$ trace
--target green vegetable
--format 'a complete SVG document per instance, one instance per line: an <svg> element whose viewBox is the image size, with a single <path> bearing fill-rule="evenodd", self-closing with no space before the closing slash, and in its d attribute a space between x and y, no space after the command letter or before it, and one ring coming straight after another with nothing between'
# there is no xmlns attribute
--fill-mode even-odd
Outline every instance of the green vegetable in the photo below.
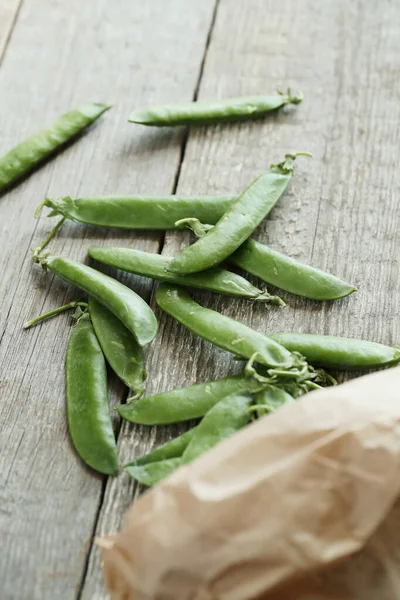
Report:
<svg viewBox="0 0 400 600"><path fill-rule="evenodd" d="M66 361L66 397L68 422L70 435L75 448L83 460L95 470L108 475L114 475L118 474L117 452L115 439L110 416L107 392L106 366L102 352L88 315L84 313L71 335L68 346Z"/></svg>
<svg viewBox="0 0 400 600"><path fill-rule="evenodd" d="M295 154L287 154L284 161L277 165L271 165L270 170L251 184L211 230L206 235L184 250L170 262L168 270L184 274L205 270L219 264L229 256L248 238L274 206L286 189L292 176L295 157L302 153Z"/></svg>
<svg viewBox="0 0 400 600"><path fill-rule="evenodd" d="M229 271L216 267L207 271L190 275L181 275L168 272L167 267L172 259L160 255L129 248L99 247L93 247L88 249L88 254L93 258L111 266L133 273L159 280L177 284L211 290L218 293L249 298L259 301L273 303L279 305L285 305L279 297L271 295L257 288L241 276Z"/></svg>
<svg viewBox="0 0 400 600"><path fill-rule="evenodd" d="M286 94L278 91L278 95L266 95L243 97L212 101L200 101L182 104L158 106L135 110L129 117L128 121L145 125L155 126L198 125L223 122L258 118L289 103L296 104L300 103L303 98L302 93L293 96L289 87Z"/></svg>
<svg viewBox="0 0 400 600"><path fill-rule="evenodd" d="M0 192L27 174L56 151L99 118L111 106L100 103L91 103L80 106L61 116L55 122L34 134L5 154L0 160Z"/></svg>
<svg viewBox="0 0 400 600"><path fill-rule="evenodd" d="M124 469L130 466L140 466L168 459L181 457L184 451L196 432L196 427L193 427L179 436L170 440L142 457L136 459L124 465Z"/></svg>
<svg viewBox="0 0 400 600"><path fill-rule="evenodd" d="M156 196L152 197L140 196L109 196L73 199L68 197L54 199L46 197L35 212L36 216L44 205L52 209L50 216L61 215L71 220L99 226L132 229L176 229L175 222L188 216L193 216L210 223L216 223L236 200L238 196L200 196L192 197L170 196Z"/></svg>
<svg viewBox="0 0 400 600"><path fill-rule="evenodd" d="M129 466L125 467L124 469L129 475L140 483L149 486L154 485L169 475L180 466L181 457L177 457L164 460L143 465Z"/></svg>
<svg viewBox="0 0 400 600"><path fill-rule="evenodd" d="M400 362L400 350L396 347L386 346L382 344L363 340L323 335L296 333L275 333L268 336L289 350L300 352L310 363L330 368L337 368L347 370L356 370L395 365Z"/></svg>
<svg viewBox="0 0 400 600"><path fill-rule="evenodd" d="M118 318L103 305L93 298L89 296L89 310L94 329L104 354L111 367L122 381L139 396L143 393L146 376L144 364L144 355L143 350L131 333Z"/></svg>
<svg viewBox="0 0 400 600"><path fill-rule="evenodd" d="M181 464L185 464L192 461L246 425L250 420L249 407L253 399L253 395L248 391L243 391L231 394L213 406L207 413L197 427L194 435L182 455Z"/></svg>

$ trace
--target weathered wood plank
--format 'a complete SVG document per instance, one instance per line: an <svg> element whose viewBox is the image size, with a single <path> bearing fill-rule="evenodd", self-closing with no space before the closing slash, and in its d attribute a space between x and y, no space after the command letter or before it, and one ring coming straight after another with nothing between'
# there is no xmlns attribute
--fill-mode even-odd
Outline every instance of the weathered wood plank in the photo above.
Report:
<svg viewBox="0 0 400 600"><path fill-rule="evenodd" d="M22 0L2 0L0 8L0 65L12 32L14 26L17 18L19 9L22 2Z"/></svg>
<svg viewBox="0 0 400 600"><path fill-rule="evenodd" d="M128 125L125 120L133 106L156 101L162 94L167 100L192 97L214 2L202 2L188 11L184 0L154 0L144 3L133 3L127 0L112 5L105 0L84 2L28 0L23 6L0 72L0 155L46 122L78 103L93 100L114 102L116 106L88 134L13 190L0 198L0 236L2 248L2 263L0 335L1 410L0 459L0 529L2 541L1 596L8 600L74 598L79 587L102 493L103 479L85 469L70 446L66 428L64 401L64 359L70 324L66 315L25 333L21 325L31 316L76 297L77 292L31 265L31 251L54 223L43 217L36 223L32 215L36 205L45 195L166 192L172 189L180 154L183 131L150 132ZM159 234L96 230L69 223L51 245L52 252L84 260L89 243L135 243L138 247L157 252L160 241ZM126 392L114 379L109 389L112 401L121 401ZM134 287L146 297L150 296L150 281L136 280Z"/></svg>
<svg viewBox="0 0 400 600"><path fill-rule="evenodd" d="M289 306L281 310L204 294L195 294L199 301L263 331L296 330L362 337L388 343L399 340L400 334L396 308L399 304L397 247L399 239L400 213L396 210L400 181L396 161L399 138L399 82L400 58L396 50L400 24L400 7L387 0L381 3L337 0L328 0L320 12L310 0L275 2L271 0L252 0L242 3L231 0L221 0L200 87L200 98L268 92L289 83L305 92L304 105L268 118L263 122L196 129L190 132L178 185L180 193L202 192L207 193L238 192L288 150L310 150L315 158L299 160L296 176L288 192L256 234L259 239L300 259L330 270L360 286L358 294L340 302L319 304L282 293ZM149 393L222 376L239 368L229 355L194 337L167 317L161 315L159 336L149 353ZM97 534L107 534L119 528L123 513L139 489L124 475L108 483ZM120 437L120 459L125 462L172 435L170 428L134 428L124 423ZM162 252L172 255L189 242L189 235L168 233ZM88 576L95 579L96 560L93 556Z"/></svg>

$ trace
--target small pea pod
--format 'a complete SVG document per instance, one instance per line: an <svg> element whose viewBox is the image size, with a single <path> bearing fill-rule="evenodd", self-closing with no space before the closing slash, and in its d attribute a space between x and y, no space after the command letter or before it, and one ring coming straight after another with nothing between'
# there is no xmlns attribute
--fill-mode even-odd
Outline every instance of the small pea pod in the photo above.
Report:
<svg viewBox="0 0 400 600"><path fill-rule="evenodd" d="M230 352L248 359L257 354L257 361L269 367L289 368L295 365L297 359L281 345L275 342L270 338L258 332L243 324L212 310L202 307L189 297L185 290L176 286L161 284L156 293L156 299L158 306L190 330L204 339Z"/></svg>
<svg viewBox="0 0 400 600"><path fill-rule="evenodd" d="M286 189L292 177L295 158L301 153L286 154L283 163L271 166L269 171L257 179L251 184L211 230L207 234L185 249L169 263L168 270L183 274L192 273L208 269L220 263L228 257L249 237L275 205Z"/></svg>
<svg viewBox="0 0 400 600"><path fill-rule="evenodd" d="M400 348L387 346L379 343L350 338L335 337L335 336L287 332L281 333L269 334L269 337L291 351L298 351L312 364L330 368L336 368L346 370L355 370L375 368L395 365L400 362Z"/></svg>
<svg viewBox="0 0 400 600"><path fill-rule="evenodd" d="M303 98L302 94L293 95L289 87L286 93L279 92L275 95L267 95L240 97L214 101L199 101L181 104L157 106L149 108L137 109L130 115L128 121L150 126L201 125L205 124L226 122L259 118L270 112L290 103L297 104L301 102Z"/></svg>
<svg viewBox="0 0 400 600"><path fill-rule="evenodd" d="M154 485L169 475L180 466L181 458L177 457L163 460L142 465L138 465L126 466L124 469L131 477L143 485L150 486Z"/></svg>
<svg viewBox="0 0 400 600"><path fill-rule="evenodd" d="M194 435L197 427L193 427L179 436L170 440L147 454L130 462L125 464L123 468L125 469L130 466L140 466L168 459L181 457L184 451Z"/></svg>
<svg viewBox="0 0 400 600"><path fill-rule="evenodd" d="M149 253L134 249L128 248L100 247L90 247L88 253L91 257L106 264L125 271L180 285L200 288L227 295L243 297L262 302L266 302L281 306L285 303L277 296L270 295L267 291L263 291L257 288L241 276L229 271L216 267L203 272L190 275L181 275L168 272L167 269L171 259L154 253Z"/></svg>
<svg viewBox="0 0 400 600"><path fill-rule="evenodd" d="M193 197L171 196L107 196L73 199L69 196L61 198L45 198L35 212L36 217L43 206L51 208L50 217L59 215L71 220L98 226L131 229L176 229L175 222L189 215L210 223L216 223L236 200L238 196L197 196Z"/></svg>
<svg viewBox="0 0 400 600"><path fill-rule="evenodd" d="M260 385L256 380L245 376L233 376L160 393L139 399L133 403L118 405L116 409L121 417L131 422L146 425L165 425L203 417L214 405L227 395L247 389L259 389Z"/></svg>
<svg viewBox="0 0 400 600"><path fill-rule="evenodd" d="M34 261L39 262L44 269L50 271L67 282L77 286L102 304L116 316L134 336L138 343L142 346L152 341L157 331L157 320L152 310L144 300L129 288L118 281L86 265L66 258L51 256L42 258L35 253Z"/></svg>
<svg viewBox="0 0 400 600"><path fill-rule="evenodd" d="M93 298L89 296L89 311L94 329L99 342L105 356L112 369L117 375L128 387L134 391L137 397L143 394L146 375L144 364L144 355L143 350L131 333L118 318L103 305Z"/></svg>
<svg viewBox="0 0 400 600"><path fill-rule="evenodd" d="M78 107L59 117L55 122L34 134L16 146L0 159L0 192L4 189L29 173L39 164L99 118L111 106L100 103L90 103Z"/></svg>
<svg viewBox="0 0 400 600"><path fill-rule="evenodd" d="M252 239L248 239L228 258L229 262L258 277L264 281L291 293L318 301L340 299L356 291L357 288L329 273L300 262ZM214 227L210 224L204 224L195 218L187 218L176 222L177 226L187 225L198 237L202 238Z"/></svg>
<svg viewBox="0 0 400 600"><path fill-rule="evenodd" d="M232 394L223 399L210 409L197 427L194 435L182 455L181 464L185 464L192 461L202 454L216 445L221 441L229 437L249 423L250 419L249 407L253 400L253 395L248 391L241 392Z"/></svg>
<svg viewBox="0 0 400 600"><path fill-rule="evenodd" d="M108 401L106 369L104 357L88 315L84 313L71 335L68 345L66 361L66 397L68 422L70 435L75 448L83 460L95 470L108 475L114 475L118 474L117 452L115 439L111 421Z"/></svg>

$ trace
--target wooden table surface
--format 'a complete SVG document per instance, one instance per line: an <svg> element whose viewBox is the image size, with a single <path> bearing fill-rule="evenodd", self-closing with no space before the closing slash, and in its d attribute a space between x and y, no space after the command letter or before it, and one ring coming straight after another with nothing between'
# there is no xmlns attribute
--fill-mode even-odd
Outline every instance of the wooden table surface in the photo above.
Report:
<svg viewBox="0 0 400 600"><path fill-rule="evenodd" d="M263 331L288 330L346 335L388 343L400 342L399 246L400 3L393 0L326 0L320 4L312 0L118 0L0 0L0 155L45 123L74 106L87 101L111 102L115 105L91 131L0 199L1 278L0 283L0 590L1 600L107 599L94 536L118 531L125 510L142 490L126 475L104 479L84 467L70 445L66 424L64 398L64 357L72 323L67 314L26 332L21 327L28 318L77 297L77 291L31 264L32 249L40 242L53 224L44 214L35 222L32 211L44 196L156 193L237 193L288 150L311 150L315 158L298 160L297 172L288 192L257 232L257 237L292 256L333 272L360 287L358 293L340 302L320 304L282 293L289 306L282 310L209 294L195 294L201 302ZM126 123L128 114L135 107L148 104L272 92L289 84L305 93L304 104L257 122L207 128L154 130ZM160 332L148 351L148 394L234 373L239 368L230 355L193 336L159 312ZM68 222L51 245L51 252L86 261L89 244L130 245L149 251L172 255L190 242L188 233L105 230ZM183 429L135 427L115 420L121 464ZM153 283L148 279L120 276L152 304ZM113 377L109 378L111 403L124 401L128 391Z"/></svg>

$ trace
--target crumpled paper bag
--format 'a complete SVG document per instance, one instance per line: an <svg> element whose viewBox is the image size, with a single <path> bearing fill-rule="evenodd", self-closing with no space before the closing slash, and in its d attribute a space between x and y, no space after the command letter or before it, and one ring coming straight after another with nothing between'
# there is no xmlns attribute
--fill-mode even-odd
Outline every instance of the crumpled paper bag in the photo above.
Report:
<svg viewBox="0 0 400 600"><path fill-rule="evenodd" d="M144 495L128 511L123 531L115 536L98 540L103 553L106 582L113 600L247 600L259 598L269 600L400 600L400 367L360 378L339 386L314 392L245 428L189 465L183 467Z"/></svg>

